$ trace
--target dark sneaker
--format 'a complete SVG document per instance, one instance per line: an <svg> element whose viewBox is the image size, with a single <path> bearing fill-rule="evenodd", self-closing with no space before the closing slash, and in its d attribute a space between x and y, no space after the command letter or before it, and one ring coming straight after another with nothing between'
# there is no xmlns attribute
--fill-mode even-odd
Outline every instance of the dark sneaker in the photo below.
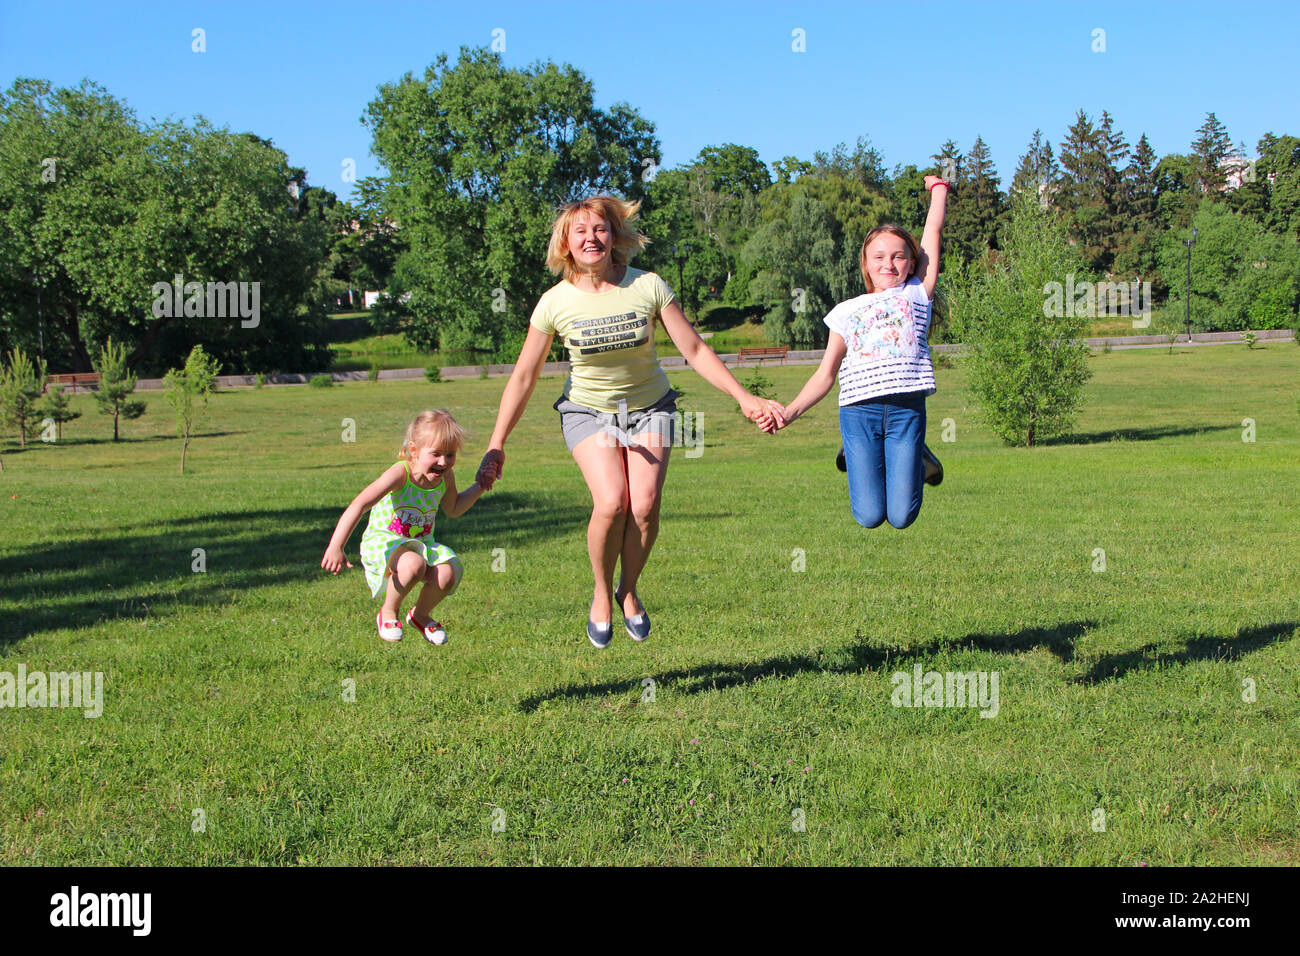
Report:
<svg viewBox="0 0 1300 956"><path fill-rule="evenodd" d="M842 472L847 472L846 460L843 448L841 447L837 454L836 461L835 463L838 470Z"/></svg>
<svg viewBox="0 0 1300 956"><path fill-rule="evenodd" d="M937 486L942 483L944 471L941 464L928 447L928 445L923 445L922 454L925 471L924 480L926 484Z"/></svg>

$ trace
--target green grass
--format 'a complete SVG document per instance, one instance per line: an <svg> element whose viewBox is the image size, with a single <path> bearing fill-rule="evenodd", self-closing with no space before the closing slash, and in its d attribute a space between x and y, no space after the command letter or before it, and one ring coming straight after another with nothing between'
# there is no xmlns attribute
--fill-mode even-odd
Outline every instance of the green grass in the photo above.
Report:
<svg viewBox="0 0 1300 956"><path fill-rule="evenodd" d="M549 408L562 379L545 378L509 445L504 480L463 518L439 520L438 538L460 552L466 581L439 610L452 642L381 645L360 567L333 578L317 565L344 505L393 458L408 418L423 406L448 406L472 435L458 470L467 485L492 424L503 381L405 382L237 390L216 395L181 478L169 414L157 394L120 444L84 395L60 445L5 446L0 484L0 671L103 671L106 702L98 720L62 709L0 710L0 864L470 863L1297 864L1300 572L1297 568L1300 349L1292 345L1099 354L1075 438L1037 449L1006 449L972 419L960 369L939 369L940 392L929 401L929 440L948 472L909 531L859 529L848 515L833 397L775 439L760 435L690 371L669 373L704 417L706 448L696 460L676 452L664 499L662 532L640 591L655 624L650 641L594 651L582 631L591 589L583 534L590 501ZM922 669L999 672L1000 711L891 707L892 673ZM764 368L787 400L812 369ZM206 549L206 573L193 573L193 548ZM340 441L345 417L356 421L356 443ZM1257 441L1242 442L1242 419L1255 419ZM1244 679L1255 681L1256 702L1242 701ZM1106 571L1093 572L1095 548L1105 549ZM491 571L496 548L504 549L505 572ZM957 441L940 440L949 418Z"/></svg>

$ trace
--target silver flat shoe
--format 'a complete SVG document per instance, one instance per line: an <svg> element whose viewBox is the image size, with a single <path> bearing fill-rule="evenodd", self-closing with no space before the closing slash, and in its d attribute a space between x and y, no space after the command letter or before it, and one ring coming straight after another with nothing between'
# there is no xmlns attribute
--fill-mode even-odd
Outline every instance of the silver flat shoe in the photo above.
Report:
<svg viewBox="0 0 1300 956"><path fill-rule="evenodd" d="M587 635L591 644L598 649L608 648L612 640L612 623L598 624L588 620L587 625Z"/></svg>
<svg viewBox="0 0 1300 956"><path fill-rule="evenodd" d="M651 622L643 606L643 613L635 616L625 616L625 628L628 635L636 642L643 642L649 637L651 629ZM613 595L621 610L624 596L616 590Z"/></svg>

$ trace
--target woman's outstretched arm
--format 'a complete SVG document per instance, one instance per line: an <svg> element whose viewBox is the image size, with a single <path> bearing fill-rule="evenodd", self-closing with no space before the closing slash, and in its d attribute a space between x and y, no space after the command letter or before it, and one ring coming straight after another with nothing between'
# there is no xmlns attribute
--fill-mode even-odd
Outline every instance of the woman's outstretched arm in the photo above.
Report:
<svg viewBox="0 0 1300 956"><path fill-rule="evenodd" d="M504 457L504 444L521 417L540 375L554 336L530 326L523 346L501 399L495 427L487 450L475 478L484 490L490 490L494 482L503 475Z"/></svg>
<svg viewBox="0 0 1300 956"><path fill-rule="evenodd" d="M785 423L785 409L779 403L752 395L739 383L722 361L689 323L677 302L673 300L660 313L666 331L689 365L709 383L737 401L745 415L770 434Z"/></svg>

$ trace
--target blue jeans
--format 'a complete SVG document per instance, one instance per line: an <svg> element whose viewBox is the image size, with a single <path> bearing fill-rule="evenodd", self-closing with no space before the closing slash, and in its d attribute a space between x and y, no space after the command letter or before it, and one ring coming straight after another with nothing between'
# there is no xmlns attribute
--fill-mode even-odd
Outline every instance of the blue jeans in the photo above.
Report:
<svg viewBox="0 0 1300 956"><path fill-rule="evenodd" d="M875 398L840 407L840 424L847 469L851 512L857 522L867 528L877 528L887 519L894 528L903 529L913 523L922 505L924 468L922 454L926 425L925 397L923 392L910 392Z"/></svg>

